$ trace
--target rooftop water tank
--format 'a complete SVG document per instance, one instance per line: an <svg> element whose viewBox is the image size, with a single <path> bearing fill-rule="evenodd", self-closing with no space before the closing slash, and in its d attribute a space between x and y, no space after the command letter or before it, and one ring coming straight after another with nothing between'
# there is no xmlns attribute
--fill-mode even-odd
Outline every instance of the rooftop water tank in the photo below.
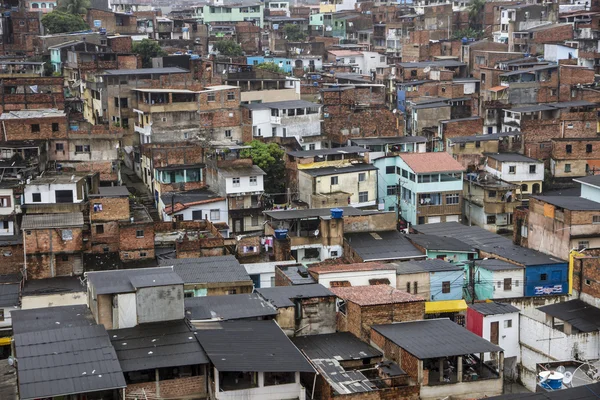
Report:
<svg viewBox="0 0 600 400"><path fill-rule="evenodd" d="M330 209L331 213L331 217L335 219L341 219L343 216L343 209L337 208L332 208L334 209Z"/></svg>

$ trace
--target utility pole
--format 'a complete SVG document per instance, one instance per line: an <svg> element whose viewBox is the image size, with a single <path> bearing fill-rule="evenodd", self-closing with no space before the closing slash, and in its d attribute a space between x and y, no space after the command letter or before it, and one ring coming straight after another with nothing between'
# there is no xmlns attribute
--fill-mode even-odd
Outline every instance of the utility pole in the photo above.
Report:
<svg viewBox="0 0 600 400"><path fill-rule="evenodd" d="M471 304L473 304L475 300L475 262L477 261L481 261L494 259L496 258L490 257L484 257L486 258L481 258L473 259L468 261L469 269L469 286L472 298L471 299Z"/></svg>

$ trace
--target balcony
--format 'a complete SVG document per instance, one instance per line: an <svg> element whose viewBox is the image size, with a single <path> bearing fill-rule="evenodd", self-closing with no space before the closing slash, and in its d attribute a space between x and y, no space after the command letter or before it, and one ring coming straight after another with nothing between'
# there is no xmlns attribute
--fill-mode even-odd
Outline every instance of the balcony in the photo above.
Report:
<svg viewBox="0 0 600 400"><path fill-rule="evenodd" d="M151 123L145 124L140 124L136 122L134 125L134 132L142 134L146 136L150 136L151 134L152 129L151 128L152 124Z"/></svg>
<svg viewBox="0 0 600 400"><path fill-rule="evenodd" d="M449 215L454 215L462 213L460 204L456 204L454 205L419 205L417 208L417 214L420 216Z"/></svg>

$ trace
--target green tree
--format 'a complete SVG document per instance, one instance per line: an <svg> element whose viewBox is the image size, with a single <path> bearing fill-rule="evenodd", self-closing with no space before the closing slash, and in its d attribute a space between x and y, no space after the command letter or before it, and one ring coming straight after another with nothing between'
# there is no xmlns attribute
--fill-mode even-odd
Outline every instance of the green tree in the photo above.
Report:
<svg viewBox="0 0 600 400"><path fill-rule="evenodd" d="M285 74L285 71L276 64L273 62L267 62L256 65L254 68L268 71L283 74Z"/></svg>
<svg viewBox="0 0 600 400"><path fill-rule="evenodd" d="M152 67L152 58L166 56L167 54L160 46L156 41L148 39L144 39L138 42L134 42L132 46L132 52L142 57L142 68L148 68Z"/></svg>
<svg viewBox="0 0 600 400"><path fill-rule="evenodd" d="M291 24L289 24L284 26L284 30L287 41L292 42L300 42L305 40L306 39L306 35L302 29L299 25Z"/></svg>
<svg viewBox="0 0 600 400"><path fill-rule="evenodd" d="M92 6L90 0L59 0L58 5L59 10L73 15L79 15L86 14L88 9Z"/></svg>
<svg viewBox="0 0 600 400"><path fill-rule="evenodd" d="M213 48L221 54L227 56L231 57L240 56L243 54L241 46L236 42L232 40L220 40L215 43Z"/></svg>
<svg viewBox="0 0 600 400"><path fill-rule="evenodd" d="M467 28L459 30L453 32L453 39L471 38L480 39L482 36L482 31L475 30L471 28Z"/></svg>
<svg viewBox="0 0 600 400"><path fill-rule="evenodd" d="M483 26L483 17L486 0L472 0L470 4L468 9L469 21L469 27L474 30L481 30Z"/></svg>
<svg viewBox="0 0 600 400"><path fill-rule="evenodd" d="M54 11L47 14L42 18L42 23L48 33L53 34L71 32L80 31L89 29L89 27L80 15L75 15L58 11Z"/></svg>
<svg viewBox="0 0 600 400"><path fill-rule="evenodd" d="M265 177L264 186L266 193L285 193L285 164L283 159L284 151L280 146L275 143L271 143L267 144L257 140L247 143L251 148L242 150L241 157L248 157L252 158L254 164L258 166L266 173Z"/></svg>

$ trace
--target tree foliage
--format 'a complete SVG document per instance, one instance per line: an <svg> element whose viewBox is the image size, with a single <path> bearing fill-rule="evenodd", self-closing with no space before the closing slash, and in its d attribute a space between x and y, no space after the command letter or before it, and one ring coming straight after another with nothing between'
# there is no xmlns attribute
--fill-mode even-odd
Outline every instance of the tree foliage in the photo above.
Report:
<svg viewBox="0 0 600 400"><path fill-rule="evenodd" d="M251 148L242 150L241 157L248 157L252 158L254 164L260 167L266 173L264 185L265 192L270 193L285 193L285 164L283 159L284 151L280 146L275 143L271 143L267 144L257 140L247 143Z"/></svg>
<svg viewBox="0 0 600 400"><path fill-rule="evenodd" d="M52 34L81 31L89 29L89 27L80 15L75 15L59 11L54 11L47 14L42 18L42 23L48 33Z"/></svg>
<svg viewBox="0 0 600 400"><path fill-rule="evenodd" d="M152 58L166 56L167 54L160 46L158 42L148 39L144 39L138 42L133 42L132 48L132 52L142 57L142 68L148 68L152 67Z"/></svg>
<svg viewBox="0 0 600 400"><path fill-rule="evenodd" d="M79 15L86 14L88 9L92 6L90 0L59 0L58 5L59 10L69 14L75 15Z"/></svg>
<svg viewBox="0 0 600 400"><path fill-rule="evenodd" d="M243 54L241 46L236 42L232 40L219 40L214 45L214 50L218 51L220 54L231 57L240 56Z"/></svg>
<svg viewBox="0 0 600 400"><path fill-rule="evenodd" d="M483 17L486 0L472 0L470 4L468 9L469 21L469 27L474 30L481 30L483 25Z"/></svg>
<svg viewBox="0 0 600 400"><path fill-rule="evenodd" d="M475 30L471 28L467 28L459 30L453 32L453 39L471 38L480 39L482 36L482 31Z"/></svg>
<svg viewBox="0 0 600 400"><path fill-rule="evenodd" d="M276 64L273 62L267 62L256 65L254 68L268 71L283 74L285 74L285 71Z"/></svg>
<svg viewBox="0 0 600 400"><path fill-rule="evenodd" d="M299 25L291 24L289 24L284 26L284 30L285 34L287 40L291 42L298 42L303 41L306 39L306 35L302 29Z"/></svg>

